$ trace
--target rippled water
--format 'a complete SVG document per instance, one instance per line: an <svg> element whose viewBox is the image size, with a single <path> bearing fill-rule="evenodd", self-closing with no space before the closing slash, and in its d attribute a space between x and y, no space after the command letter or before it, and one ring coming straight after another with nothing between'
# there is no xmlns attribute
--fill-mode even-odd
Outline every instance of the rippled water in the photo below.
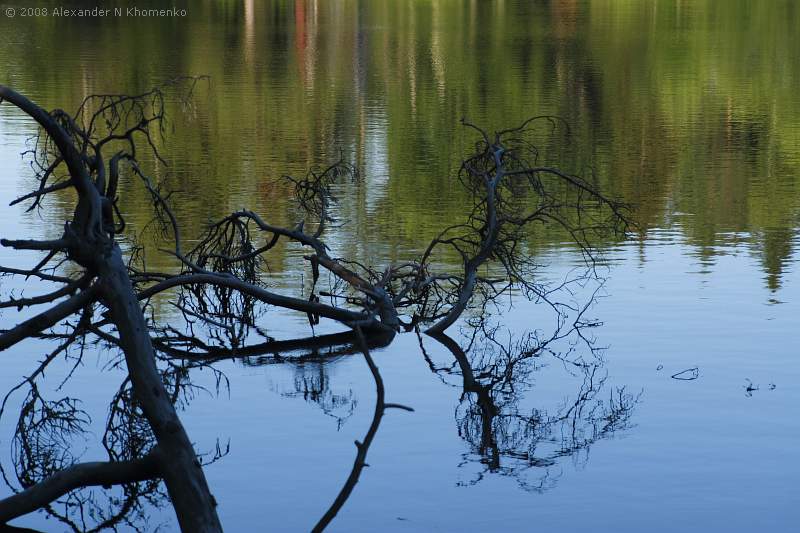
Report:
<svg viewBox="0 0 800 533"><path fill-rule="evenodd" d="M364 183L340 188L336 216L343 223L327 236L335 254L382 265L410 257L441 228L462 216L466 199L451 176L475 138L457 123L462 116L492 128L508 127L533 114L561 115L572 128L571 143L543 135L544 157L563 168L596 176L601 189L635 204L639 229L628 242L605 245L607 284L591 313L604 323L593 332L604 351L597 398L604 401L620 386L636 399L628 426L571 453L554 453L545 438L535 450L550 461L535 462L507 453L496 468L474 445L473 419L458 377L436 369L454 363L448 351L430 339L424 340L429 365L414 334L404 334L376 355L390 400L412 405L415 413L390 412L384 420L355 493L330 528L335 531L643 531L790 531L798 521L800 366L798 358L800 171L800 10L793 1L412 1L192 2L184 19L0 19L0 79L47 107L74 109L87 93L138 91L178 74L210 74L191 110L171 109L173 122L162 148L171 165L157 176L174 191L179 218L191 236L209 219L246 205L281 223L293 220L279 176L329 162L341 151L363 171ZM258 360L220 364L231 382L220 398L199 394L183 414L189 433L203 451L230 440L231 453L206 471L228 531L309 530L336 495L372 415L375 388L363 357L349 356L322 363L258 365ZM582 394L583 376L553 357L541 357L520 383L519 412L560 413ZM0 109L0 199L6 203L30 185L28 168L19 156L33 127L4 104ZM68 388L88 405L98 425L121 376L103 370L103 353L89 355ZM69 212L69 197L29 215L14 207L0 210L2 236L56 236ZM530 242L555 280L580 259L560 234L544 233ZM29 372L47 345L33 341L3 354L2 390ZM276 286L295 291L303 281L296 251L282 249L271 265ZM520 302L499 320L516 334L547 326L541 309ZM139 228L151 213L143 192L131 186L123 191L126 216ZM305 334L305 317L279 315L270 329L284 336ZM12 420L0 424L0 459L8 465ZM48 531L64 529L41 514L15 522ZM169 509L153 511L149 527L174 528ZM0 264L34 261L0 249ZM670 376L697 367L698 379L680 380ZM7 310L0 317L5 326L17 317ZM214 386L211 378L201 374L198 383Z"/></svg>

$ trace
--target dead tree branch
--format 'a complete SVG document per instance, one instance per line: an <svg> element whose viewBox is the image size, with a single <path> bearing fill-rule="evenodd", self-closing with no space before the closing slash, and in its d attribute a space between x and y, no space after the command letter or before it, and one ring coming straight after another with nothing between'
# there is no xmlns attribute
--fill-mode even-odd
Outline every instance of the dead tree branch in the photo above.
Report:
<svg viewBox="0 0 800 533"><path fill-rule="evenodd" d="M47 506L65 494L79 488L94 486L106 487L157 478L161 476L160 465L163 461L155 450L144 457L130 461L114 462L94 462L74 464L56 473L42 481L12 496L0 501L0 524Z"/></svg>
<svg viewBox="0 0 800 533"><path fill-rule="evenodd" d="M486 262L493 261L498 264L507 287L518 286L532 296L542 291L535 281L536 264L521 242L527 228L535 223L556 225L568 233L590 261L594 261L593 250L595 238L609 234L624 235L630 222L625 204L607 197L586 180L547 166L538 165L539 154L534 145L524 138L533 122L551 117L534 117L517 128L500 131L492 137L484 130L462 119L462 124L479 132L483 139L477 143L476 152L462 163L459 175L460 183L474 196L475 205L466 223L448 229L431 242L420 263L422 273L436 247L445 246L455 250L463 259L464 269L455 289L445 292L452 303L449 308L426 332L430 334L441 334L456 322L467 307L480 284L494 286L497 282L479 279L478 271ZM430 281L424 280L418 290L429 290Z"/></svg>
<svg viewBox="0 0 800 533"><path fill-rule="evenodd" d="M321 532L327 527L344 505L358 482L361 472L367 465L366 460L369 449L380 426L381 421L387 409L394 408L409 411L414 411L409 407L398 404L385 403L385 387L378 368L373 359L367 347L366 341L359 327L355 329L360 348L369 367L376 386L376 400L374 414L371 422L363 441L355 441L357 452L351 472L331 506L313 528L312 532L317 533Z"/></svg>

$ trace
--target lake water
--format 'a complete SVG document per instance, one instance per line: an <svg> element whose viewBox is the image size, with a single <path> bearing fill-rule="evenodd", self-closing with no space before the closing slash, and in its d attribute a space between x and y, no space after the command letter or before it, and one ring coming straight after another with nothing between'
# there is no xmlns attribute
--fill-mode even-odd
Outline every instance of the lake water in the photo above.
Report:
<svg viewBox="0 0 800 533"><path fill-rule="evenodd" d="M140 91L179 74L209 74L190 109L171 109L172 122L161 148L170 165L155 176L173 191L176 212L188 235L196 235L207 221L245 206L286 225L294 219L278 177L332 161L340 152L363 171L363 184L341 186L335 214L339 222L325 237L335 254L382 266L414 257L441 228L463 217L467 198L452 175L476 138L458 124L462 116L493 130L512 126L535 114L560 115L571 126L571 143L542 141L546 159L569 171L596 175L599 188L634 205L638 229L624 242L603 243L605 285L590 314L603 323L592 331L603 357L574 353L598 364L593 379L548 353L531 361L515 380L515 394L497 393L502 416L490 422L498 456L481 448L482 420L474 398L465 393L452 354L432 339L405 332L374 356L386 384L387 400L413 406L415 412L388 411L369 453L368 464L349 501L330 526L330 531L792 531L800 519L800 341L800 272L797 267L800 217L800 6L790 0L597 0L258 1L184 2L186 18L0 18L0 80L48 108L74 109L88 93ZM373 415L375 385L362 355L295 363L253 359L220 363L231 384L218 395L198 392L181 416L201 452L230 442L230 453L205 469L227 531L308 531L335 498ZM93 418L94 438L76 446L83 460L104 459L95 442L102 434L108 404L123 375L105 368L109 353L90 349L65 391L81 399ZM3 206L31 186L31 172L19 155L34 127L6 104L0 108L0 202ZM19 205L0 209L2 237L57 237L71 207L64 196L27 215ZM530 241L546 278L557 279L580 263L579 253L557 232L542 232ZM1 354L0 390L5 391L31 372L50 345L33 340ZM304 284L301 254L290 247L276 250L268 283L295 294ZM494 317L516 339L532 328L548 332L547 313L518 297L512 310ZM144 192L131 183L121 190L123 210L135 229L146 225L151 211ZM267 316L270 332L284 338L308 334L306 317L275 312ZM0 462L11 473L11 439L16 421L14 412L0 420ZM144 530L176 528L170 508L146 508L149 521L135 523ZM624 387L625 422L603 432L609 401ZM13 523L46 531L64 531L66 526L40 512ZM31 265L37 258L0 249L0 265ZM73 365L66 361L46 377L53 390ZM151 242L146 248L156 269L171 267ZM20 320L12 310L4 310L0 322L6 328ZM205 370L194 379L214 391L214 378ZM22 289L21 281L3 280L2 290ZM337 325L322 323L318 332L337 331Z"/></svg>

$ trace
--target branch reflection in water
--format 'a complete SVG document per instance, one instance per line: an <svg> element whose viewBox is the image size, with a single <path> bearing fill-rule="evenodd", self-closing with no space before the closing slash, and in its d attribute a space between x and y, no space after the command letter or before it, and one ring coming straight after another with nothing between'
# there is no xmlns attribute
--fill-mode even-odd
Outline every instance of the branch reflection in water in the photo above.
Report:
<svg viewBox="0 0 800 533"><path fill-rule="evenodd" d="M6 394L0 407L0 417L6 415L13 394L27 391L20 407L12 444L13 473L8 471L0 461L0 470L6 485L16 494L2 501L0 513L22 514L39 508L75 532L100 531L125 526L136 531L152 531L153 525L148 519L153 509L169 505L169 498L164 489L158 464L163 452L159 449L151 428L135 398L129 376L122 381L111 401L101 443L107 458L106 462L77 462L77 455L73 451L89 441L93 433L89 414L81 408L81 399L67 396L54 400L46 398L37 381L44 373L38 372L19 383ZM191 382L191 371L204 367L213 374L217 395L228 387L227 379L223 373L204 362L186 362L162 358L161 377L172 403L179 410L185 410L198 393L207 389ZM198 455L199 464L203 466L216 462L230 452L229 443L223 446L218 439L215 449ZM84 345L70 345L61 347L68 357L74 357L77 365L83 355ZM57 393L71 375L54 388ZM105 369L111 371L118 361ZM69 349L81 353L70 354Z"/></svg>
<svg viewBox="0 0 800 533"><path fill-rule="evenodd" d="M578 319L567 320L565 312L549 337L536 332L513 337L507 329L491 324L489 315L473 316L460 341L443 334L428 337L417 331L421 353L433 373L462 390L454 413L458 434L470 448L463 456L462 466L481 465L463 485L474 485L489 475L511 476L526 490L541 492L554 487L559 475L559 462L567 457L586 462L591 444L631 427L631 418L639 396L620 388L607 388L600 351L584 331L599 324L582 318L591 301L577 311ZM149 530L148 507L168 503L155 469L147 469L149 455L157 453L151 429L137 408L128 379L124 379L112 401L102 442L110 461L119 466L135 464L144 479L123 483L113 490L81 489L65 493L60 500L44 507L46 512L76 531L96 531L122 524L140 531ZM380 342L369 342L358 328L351 332L315 337L315 348L301 351L257 354L253 346L238 358L249 366L286 365L296 367L295 392L283 394L315 403L342 424L358 405L354 392L339 393L328 371L345 357L362 353L377 387L374 414L364 437L356 443L356 458L338 496L314 529L321 532L348 500L366 464L367 454L388 408L413 409L386 401L383 380L369 350L383 347ZM78 399L44 400L33 376L18 386L28 388L15 435L14 472L18 486L29 487L68 467L77 468L69 451L88 425ZM555 411L523 406L526 394L532 390L534 373L550 359L581 380L577 391ZM213 366L220 358L188 361L161 355L162 374L173 402L182 410L202 387L192 383L191 372L202 368L213 372L218 394L229 385L224 374ZM222 459L230 449L219 445L207 456L207 463ZM436 345L452 359L434 362Z"/></svg>
<svg viewBox="0 0 800 533"><path fill-rule="evenodd" d="M477 484L488 473L514 477L525 490L540 492L555 486L560 460L569 457L587 462L589 447L597 441L632 427L631 418L641 395L627 392L625 387L608 388L599 352L591 340L581 334L581 330L594 324L576 322L567 328L559 329L547 339L531 332L516 340L509 334L507 342L500 341L500 327L488 327L484 322L466 338L466 347L445 334L431 336L451 354L454 361L437 363L429 355L421 335L419 342L431 370L449 384L453 377L460 378L461 396L454 413L459 435L469 446L470 452L464 455L461 467L477 461L482 467L466 485ZM580 385L572 397L554 410L548 410L534 406L524 407L526 393L533 390L533 374L548 357L562 363L565 370L580 379ZM576 355L575 337L592 356L588 358ZM567 343L566 353L556 351L557 345Z"/></svg>

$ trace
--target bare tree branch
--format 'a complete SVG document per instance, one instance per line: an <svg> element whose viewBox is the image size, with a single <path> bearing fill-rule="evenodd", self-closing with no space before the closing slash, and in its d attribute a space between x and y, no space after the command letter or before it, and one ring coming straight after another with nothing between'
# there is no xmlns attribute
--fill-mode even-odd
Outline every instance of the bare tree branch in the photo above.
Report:
<svg viewBox="0 0 800 533"><path fill-rule="evenodd" d="M34 336L55 325L59 322L88 305L97 298L97 290L92 286L64 301L7 331L0 334L0 351L7 349L25 339Z"/></svg>
<svg viewBox="0 0 800 533"><path fill-rule="evenodd" d="M368 466L366 462L367 454L377 432L386 409L395 408L413 412L412 408L398 404L386 404L385 399L385 387L379 371L367 347L366 341L359 327L355 329L359 345L372 374L376 387L376 400L373 418L363 441L355 441L357 452L351 472L331 506L312 529L313 533L318 533L324 530L335 517L344 505L358 482L361 473L364 467Z"/></svg>
<svg viewBox="0 0 800 533"><path fill-rule="evenodd" d="M92 462L75 464L16 494L0 501L0 524L2 524L46 506L71 491L83 487L100 486L104 487L146 480L159 477L161 469L160 465L162 461L156 449L142 458L129 461L113 462Z"/></svg>

